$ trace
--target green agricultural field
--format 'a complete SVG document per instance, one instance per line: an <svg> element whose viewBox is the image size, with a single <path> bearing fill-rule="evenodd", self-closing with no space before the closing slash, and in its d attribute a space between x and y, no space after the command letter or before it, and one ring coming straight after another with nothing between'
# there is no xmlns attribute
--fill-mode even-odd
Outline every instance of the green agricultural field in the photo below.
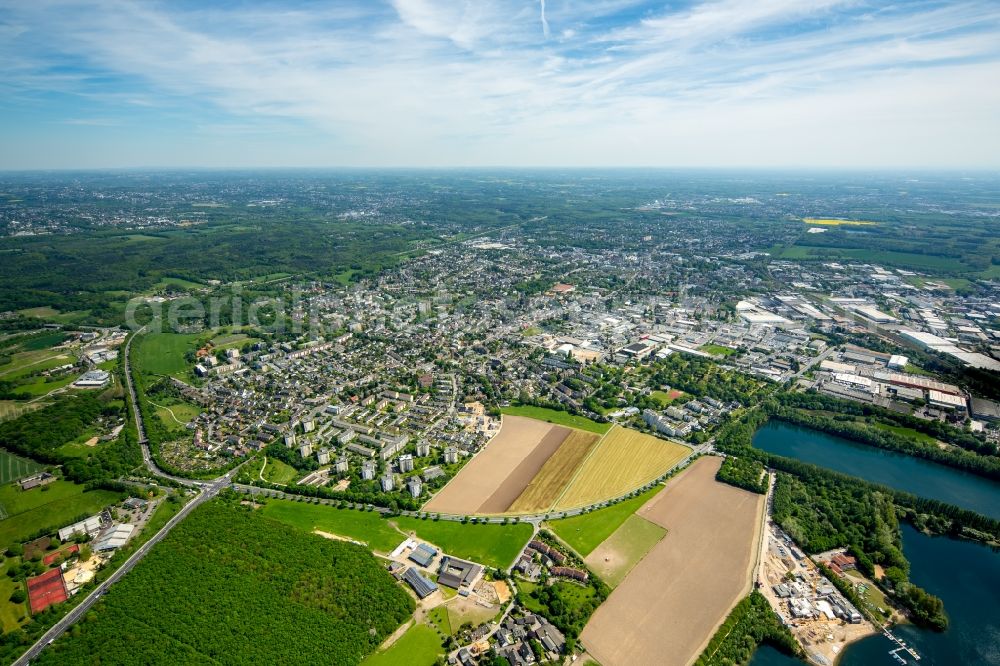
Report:
<svg viewBox="0 0 1000 666"><path fill-rule="evenodd" d="M262 476L267 482L283 485L289 484L299 476L299 472L294 468L280 460L272 458L268 458L262 470Z"/></svg>
<svg viewBox="0 0 1000 666"><path fill-rule="evenodd" d="M31 411L42 408L51 404L43 401L30 402L8 401L0 401L0 422L17 418L22 415Z"/></svg>
<svg viewBox="0 0 1000 666"><path fill-rule="evenodd" d="M712 344L701 345L700 350L710 354L726 357L734 355L738 353L737 351L731 348L720 345Z"/></svg>
<svg viewBox="0 0 1000 666"><path fill-rule="evenodd" d="M93 446L89 446L85 443L94 436L87 432L86 434L57 448L56 452L61 455L72 457L83 458L95 453L103 442L99 442Z"/></svg>
<svg viewBox="0 0 1000 666"><path fill-rule="evenodd" d="M362 662L362 666L433 666L438 656L444 654L444 648L438 634L431 628L423 624L414 624L394 643L387 650L375 653Z"/></svg>
<svg viewBox="0 0 1000 666"><path fill-rule="evenodd" d="M162 277L157 283L153 285L153 290L163 289L170 285L187 290L192 290L204 288L206 285L180 278L174 277ZM152 237L144 237L152 240L156 239Z"/></svg>
<svg viewBox="0 0 1000 666"><path fill-rule="evenodd" d="M607 539L598 546L586 560L587 566L612 587L616 587L632 569L666 534L665 529L639 516L633 514Z"/></svg>
<svg viewBox="0 0 1000 666"><path fill-rule="evenodd" d="M96 653L120 663L210 663L356 666L412 615L415 605L407 593L369 552L355 545L305 534L238 504L235 500L206 503L188 516L122 580L110 588L76 631L62 637L40 654L37 664L74 664L91 662Z"/></svg>
<svg viewBox="0 0 1000 666"><path fill-rule="evenodd" d="M608 423L599 423L587 418L556 410L540 407L527 405L523 406L506 407L501 410L503 414L526 417L592 432L599 434L605 434L613 425Z"/></svg>
<svg viewBox="0 0 1000 666"><path fill-rule="evenodd" d="M17 566L20 562L20 558L10 558L0 565L0 629L3 633L7 633L21 626L22 620L28 618L28 611L26 602L16 604L10 601L11 594L18 589L24 590L24 584L13 580L5 574L8 568Z"/></svg>
<svg viewBox="0 0 1000 666"><path fill-rule="evenodd" d="M596 591L592 585L585 586L563 580L560 580L547 588L551 595L558 598L560 602L559 606L565 615L576 618L580 623L579 630L600 603ZM541 614L549 618L555 625L554 613L548 605L537 598L535 594L542 594L546 588L541 584L532 583L519 579L516 583L520 591L519 598L521 602L529 611Z"/></svg>
<svg viewBox="0 0 1000 666"><path fill-rule="evenodd" d="M58 310L47 306L37 307L18 310L19 314L29 317L47 318L58 314Z"/></svg>
<svg viewBox="0 0 1000 666"><path fill-rule="evenodd" d="M0 547L22 540L44 529L54 530L64 526L83 514L91 515L118 501L120 494L102 490L84 491L84 486L60 480L41 488L22 491L19 486L11 485L0 487L0 502L9 517L0 521Z"/></svg>
<svg viewBox="0 0 1000 666"><path fill-rule="evenodd" d="M922 443L936 445L937 441L934 437L911 428L900 426L896 426L878 422L874 424L876 428L883 430L890 431L901 436L918 441Z"/></svg>
<svg viewBox="0 0 1000 666"><path fill-rule="evenodd" d="M19 393L26 393L35 396L43 396L56 390L67 386L77 379L82 373L77 371L55 379L45 378L39 378L32 383L29 383L17 385L15 390Z"/></svg>
<svg viewBox="0 0 1000 666"><path fill-rule="evenodd" d="M7 381L35 372L39 372L74 362L75 358L64 350L43 349L45 350L23 351L15 353L11 356L11 361L0 366L0 379Z"/></svg>
<svg viewBox="0 0 1000 666"><path fill-rule="evenodd" d="M531 536L533 528L526 523L504 525L496 524L463 524L459 522L424 520L402 516L392 519L405 532L415 532L418 537L430 542L439 547L446 553L462 559L468 559L495 568L505 569L511 565Z"/></svg>
<svg viewBox="0 0 1000 666"><path fill-rule="evenodd" d="M348 269L334 275L334 279L342 286L348 286L350 283L351 277L358 272L352 269Z"/></svg>
<svg viewBox="0 0 1000 666"><path fill-rule="evenodd" d="M582 556L586 557L599 545L612 534L636 511L664 487L657 485L644 493L614 505L577 516L547 522L547 526L560 538L567 543Z"/></svg>
<svg viewBox="0 0 1000 666"><path fill-rule="evenodd" d="M429 611L427 619L429 625L436 626L445 636L449 636L454 633L447 605L440 605Z"/></svg>
<svg viewBox="0 0 1000 666"><path fill-rule="evenodd" d="M0 485L6 484L33 474L44 469L44 466L36 462L16 455L2 449L0 449Z"/></svg>
<svg viewBox="0 0 1000 666"><path fill-rule="evenodd" d="M173 400L171 404L159 403L152 403L155 409L157 415L165 425L171 428L187 424L201 413L201 408L193 404L178 400Z"/></svg>
<svg viewBox="0 0 1000 666"><path fill-rule="evenodd" d="M391 524L378 513L348 509L338 509L330 506L285 500L269 499L260 511L267 517L295 527L306 532L321 531L366 543L375 550L384 553L390 552L405 538Z"/></svg>
<svg viewBox="0 0 1000 666"><path fill-rule="evenodd" d="M195 350L202 335L198 334L156 333L150 333L138 337L135 342L137 347L134 359L139 370L145 375L169 375L182 378L190 373L191 366L185 358L186 352Z"/></svg>

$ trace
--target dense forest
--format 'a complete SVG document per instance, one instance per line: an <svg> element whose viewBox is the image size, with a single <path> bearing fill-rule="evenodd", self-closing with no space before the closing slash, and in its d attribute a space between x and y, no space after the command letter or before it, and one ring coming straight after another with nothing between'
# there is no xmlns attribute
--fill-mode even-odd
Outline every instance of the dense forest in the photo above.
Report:
<svg viewBox="0 0 1000 666"><path fill-rule="evenodd" d="M357 665L412 613L416 604L367 550L349 543L322 539L269 520L228 498L199 507L125 578L113 587L83 622L39 656L38 664L90 663L97 654L102 664L195 663L245 664L249 663Z"/></svg>
<svg viewBox="0 0 1000 666"><path fill-rule="evenodd" d="M93 452L84 457L64 455L57 450L60 446L83 435L99 417L115 417L122 414L121 402L92 393L83 393L76 395L60 397L54 404L0 424L0 447L42 462L62 466L65 477L83 483L120 477L142 463L134 432L127 427L117 439L94 448Z"/></svg>
<svg viewBox="0 0 1000 666"><path fill-rule="evenodd" d="M739 602L716 632L696 662L694 666L726 666L748 664L757 646L763 643L768 643L789 655L802 656L802 650L795 639L772 609L764 596L756 590Z"/></svg>
<svg viewBox="0 0 1000 666"><path fill-rule="evenodd" d="M762 494L767 493L768 481L764 473L764 468L762 463L756 459L732 456L727 456L717 474L715 479L755 493Z"/></svg>

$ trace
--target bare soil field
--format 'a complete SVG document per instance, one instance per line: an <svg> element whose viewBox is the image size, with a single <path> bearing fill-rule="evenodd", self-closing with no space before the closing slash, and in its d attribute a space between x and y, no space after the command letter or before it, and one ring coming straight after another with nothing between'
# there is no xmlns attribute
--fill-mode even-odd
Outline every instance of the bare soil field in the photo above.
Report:
<svg viewBox="0 0 1000 666"><path fill-rule="evenodd" d="M611 587L616 587L636 565L666 534L666 530L654 523L636 515L632 515L610 536L584 559L588 567Z"/></svg>
<svg viewBox="0 0 1000 666"><path fill-rule="evenodd" d="M714 481L722 459L710 457L699 459L635 514L667 530L667 534L631 571L593 615L581 635L581 644L604 666L643 664L685 665L693 662L731 609L749 591L754 552L764 497Z"/></svg>
<svg viewBox="0 0 1000 666"><path fill-rule="evenodd" d="M561 497L555 502L554 509L561 510L583 506L626 494L659 477L691 452L688 447L615 425L603 438L581 466Z"/></svg>
<svg viewBox="0 0 1000 666"><path fill-rule="evenodd" d="M516 500L572 430L529 418L505 415L499 432L446 486L423 507L424 511L457 514L502 513Z"/></svg>
<svg viewBox="0 0 1000 666"><path fill-rule="evenodd" d="M575 429L561 444L558 449L546 462L517 499L506 510L513 513L530 513L548 510L559 497L573 476L577 468L601 438L596 434Z"/></svg>

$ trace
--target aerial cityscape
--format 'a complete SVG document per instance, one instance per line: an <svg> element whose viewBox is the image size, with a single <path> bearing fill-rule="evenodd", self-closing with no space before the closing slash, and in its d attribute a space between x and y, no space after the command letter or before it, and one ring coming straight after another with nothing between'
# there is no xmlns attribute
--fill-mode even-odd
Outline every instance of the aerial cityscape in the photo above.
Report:
<svg viewBox="0 0 1000 666"><path fill-rule="evenodd" d="M1000 665L1000 100L996 96L1000 12L988 3L690 2L398 2L385 3L41 3L9 5L0 21L4 154L0 156L0 570L0 664L330 664L338 666L585 666ZM822 100L860 100L852 123L814 116ZM909 112L915 89L942 90ZM824 47L840 54L842 65L810 53ZM774 112L788 131L758 119Z"/></svg>

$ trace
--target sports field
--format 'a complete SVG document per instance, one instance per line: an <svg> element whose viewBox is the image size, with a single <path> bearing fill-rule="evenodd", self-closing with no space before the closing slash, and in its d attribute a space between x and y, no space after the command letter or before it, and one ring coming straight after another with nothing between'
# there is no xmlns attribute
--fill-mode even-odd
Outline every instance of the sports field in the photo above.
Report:
<svg viewBox="0 0 1000 666"><path fill-rule="evenodd" d="M611 587L616 587L632 569L666 534L666 530L658 525L639 516L632 515L607 539L596 548L585 560L588 567Z"/></svg>
<svg viewBox="0 0 1000 666"><path fill-rule="evenodd" d="M624 495L658 478L692 452L688 447L625 428L615 426L599 443L582 465L562 495L554 505L554 509L561 510L588 505L600 501Z"/></svg>
<svg viewBox="0 0 1000 666"><path fill-rule="evenodd" d="M753 560L764 497L714 481L722 461L715 456L700 459L668 483L666 488L636 514L668 531L666 535L646 554L595 612L581 634L580 641L603 666L642 664L684 665L692 663L736 603L749 592Z"/></svg>
<svg viewBox="0 0 1000 666"><path fill-rule="evenodd" d="M5 484L31 475L45 468L42 465L31 460L23 458L2 449L0 449L0 484Z"/></svg>
<svg viewBox="0 0 1000 666"><path fill-rule="evenodd" d="M589 454L600 439L598 435L588 432L575 430L570 433L555 452L545 463L518 498L509 507L507 511L517 513L529 513L547 510L553 505L568 484L579 465Z"/></svg>

